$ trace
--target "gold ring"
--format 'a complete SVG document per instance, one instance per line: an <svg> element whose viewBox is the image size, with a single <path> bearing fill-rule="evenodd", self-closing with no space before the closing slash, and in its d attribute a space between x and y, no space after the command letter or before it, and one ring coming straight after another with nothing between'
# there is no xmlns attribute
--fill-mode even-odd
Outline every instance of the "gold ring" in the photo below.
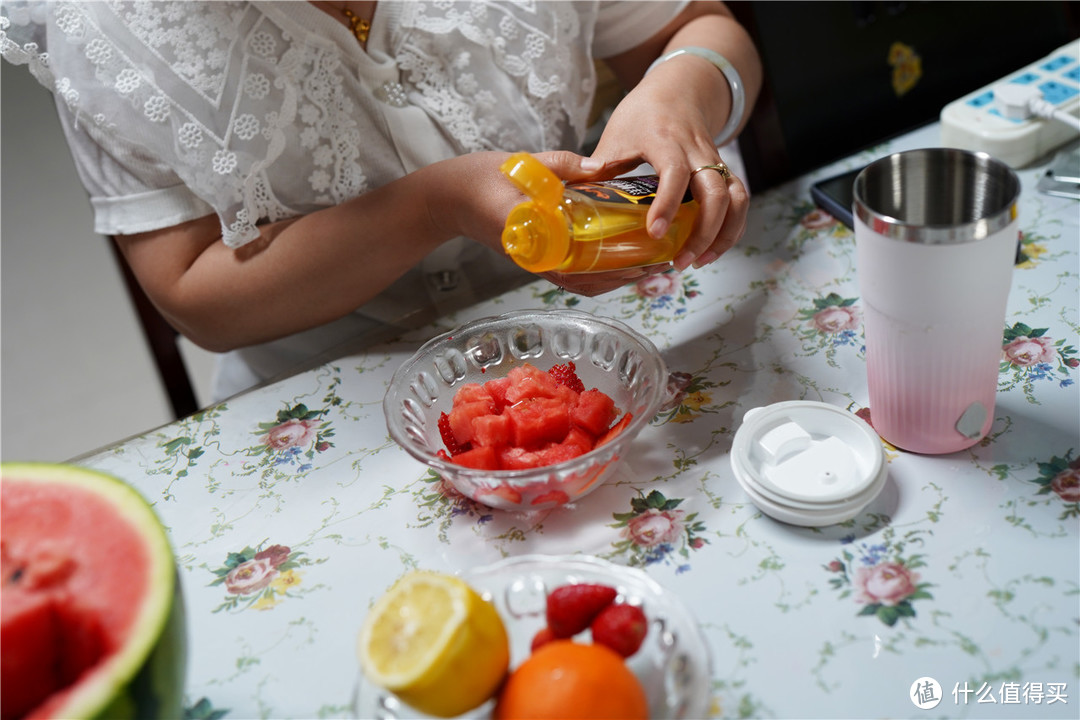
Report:
<svg viewBox="0 0 1080 720"><path fill-rule="evenodd" d="M715 170L720 173L723 178L728 179L732 178L732 173L726 164L719 162L720 163L702 166L697 168L692 171L690 176L691 178L699 172L703 170Z"/></svg>

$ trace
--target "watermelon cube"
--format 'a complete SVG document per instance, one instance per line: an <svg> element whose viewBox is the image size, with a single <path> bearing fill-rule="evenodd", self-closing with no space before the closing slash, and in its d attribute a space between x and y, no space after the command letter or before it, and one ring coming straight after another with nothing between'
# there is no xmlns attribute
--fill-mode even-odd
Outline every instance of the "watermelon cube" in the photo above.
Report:
<svg viewBox="0 0 1080 720"><path fill-rule="evenodd" d="M501 469L495 447L485 446L478 446L454 456L453 462L463 466L477 469L494 470Z"/></svg>
<svg viewBox="0 0 1080 720"><path fill-rule="evenodd" d="M561 442L566 436L570 428L569 410L564 403L554 398L544 397L533 397L516 403L506 408L504 414L510 417L513 436L513 444L518 447L537 448L551 442Z"/></svg>
<svg viewBox="0 0 1080 720"><path fill-rule="evenodd" d="M583 454L592 450L595 446L595 439L587 432L577 427L571 427L566 437L561 444L568 447L574 447L580 450L579 454Z"/></svg>
<svg viewBox="0 0 1080 720"><path fill-rule="evenodd" d="M552 465L570 460L583 455L586 451L576 444L553 443L542 449L535 452L535 454L541 466L545 466Z"/></svg>
<svg viewBox="0 0 1080 720"><path fill-rule="evenodd" d="M477 417L472 420L473 441L474 445L494 447L509 445L513 438L510 416L503 414L497 415L491 414Z"/></svg>
<svg viewBox="0 0 1080 720"><path fill-rule="evenodd" d="M530 469L540 467L544 464L537 451L533 451L518 447L503 447L497 451L499 462L502 469L509 470L513 470Z"/></svg>
<svg viewBox="0 0 1080 720"><path fill-rule="evenodd" d="M572 409L570 415L573 424L585 430L595 437L604 434L615 420L617 415L614 400L604 393L596 389L589 389L580 394L577 402Z"/></svg>
<svg viewBox="0 0 1080 720"><path fill-rule="evenodd" d="M557 396L559 385L548 373L541 371L533 365L527 363L513 367L507 375L510 381L506 394L506 402L511 405L527 398L553 398Z"/></svg>
<svg viewBox="0 0 1080 720"><path fill-rule="evenodd" d="M508 403L506 398L506 394L512 382L508 376L501 378L496 378L488 381L483 385L494 401L496 408L496 412L501 412Z"/></svg>
<svg viewBox="0 0 1080 720"><path fill-rule="evenodd" d="M478 402L482 401L487 402L492 400L491 394L487 389L486 384L474 383L468 383L461 386L455 394L453 400L453 406L470 402Z"/></svg>
<svg viewBox="0 0 1080 720"><path fill-rule="evenodd" d="M473 438L473 419L494 413L494 402L489 398L485 401L467 401L453 407L449 414L449 425L455 439L459 445L463 446L471 443Z"/></svg>

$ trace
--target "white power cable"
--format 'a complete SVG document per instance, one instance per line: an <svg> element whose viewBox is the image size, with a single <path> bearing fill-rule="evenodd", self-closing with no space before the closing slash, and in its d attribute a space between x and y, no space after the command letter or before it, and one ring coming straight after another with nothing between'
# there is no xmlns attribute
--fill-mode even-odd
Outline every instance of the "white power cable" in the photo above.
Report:
<svg viewBox="0 0 1080 720"><path fill-rule="evenodd" d="M1080 132L1080 117L1077 117L1057 108L1052 104L1041 97L1031 99L1029 106L1033 114L1044 119L1053 119L1071 126Z"/></svg>
<svg viewBox="0 0 1080 720"><path fill-rule="evenodd" d="M1005 118L1016 120L1026 120L1034 116L1042 119L1059 121L1080 131L1080 118L1059 109L1044 99L1040 90L1034 86L1011 83L1001 83L993 87L994 99L997 108Z"/></svg>

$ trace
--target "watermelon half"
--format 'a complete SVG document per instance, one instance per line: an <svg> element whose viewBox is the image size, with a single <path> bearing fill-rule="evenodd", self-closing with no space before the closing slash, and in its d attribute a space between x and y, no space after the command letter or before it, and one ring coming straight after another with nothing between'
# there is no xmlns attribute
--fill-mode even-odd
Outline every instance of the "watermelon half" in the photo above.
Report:
<svg viewBox="0 0 1080 720"><path fill-rule="evenodd" d="M4 718L180 718L186 657L184 614L174 558L167 535L150 506L133 488L110 476L74 466L33 463L0 464L0 638L0 711Z"/></svg>

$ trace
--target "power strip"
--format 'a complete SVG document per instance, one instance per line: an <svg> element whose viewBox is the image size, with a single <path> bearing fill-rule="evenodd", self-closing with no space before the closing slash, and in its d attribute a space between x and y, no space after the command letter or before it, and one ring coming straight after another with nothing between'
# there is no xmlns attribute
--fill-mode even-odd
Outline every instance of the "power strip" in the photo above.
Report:
<svg viewBox="0 0 1080 720"><path fill-rule="evenodd" d="M995 87L1013 85L1036 89L1041 92L1043 99L1059 110L1076 117L1080 111L1080 41L1066 45L1042 59L1003 78L998 82L975 91L948 104L940 113L942 146L985 152L1016 168L1021 168L1068 142L1080 138L1080 131L1063 121L1032 116L1025 119L1009 117L1002 110L1001 99L995 93ZM1003 95L1012 88L1003 87L997 92Z"/></svg>

